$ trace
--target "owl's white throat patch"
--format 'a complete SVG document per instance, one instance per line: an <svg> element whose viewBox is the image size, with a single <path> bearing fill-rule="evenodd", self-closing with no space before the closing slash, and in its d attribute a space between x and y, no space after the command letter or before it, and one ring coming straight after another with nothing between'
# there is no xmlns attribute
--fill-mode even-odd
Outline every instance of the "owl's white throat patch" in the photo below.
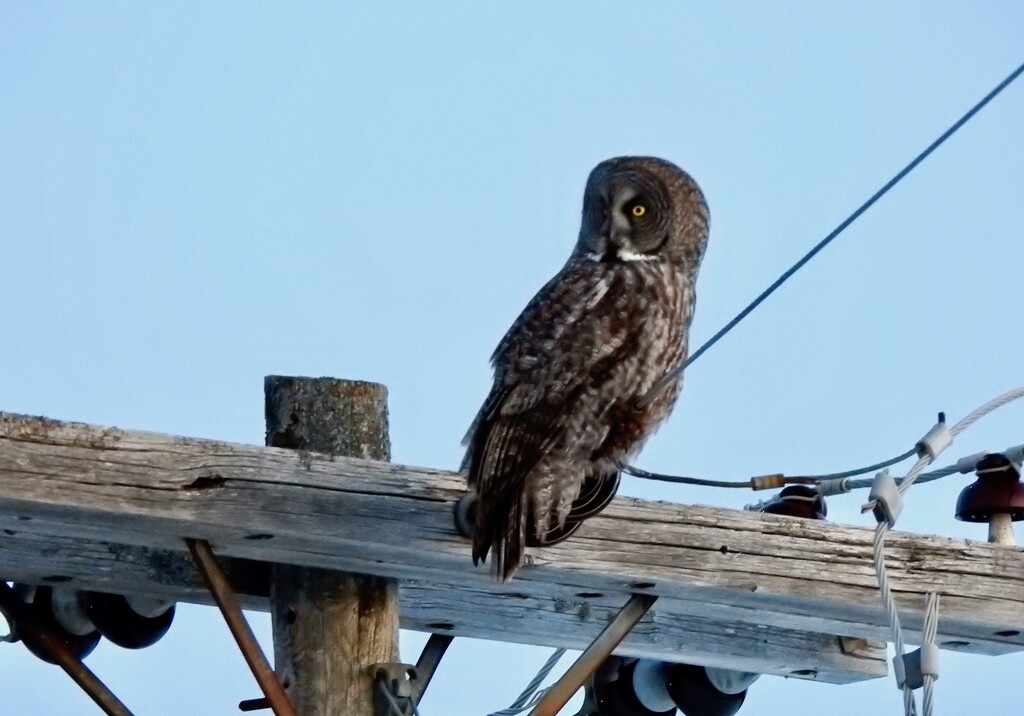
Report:
<svg viewBox="0 0 1024 716"><path fill-rule="evenodd" d="M635 252L628 249L621 248L617 250L616 255L620 260L628 262L634 262L651 261L658 260L656 256L649 254Z"/></svg>
<svg viewBox="0 0 1024 716"><path fill-rule="evenodd" d="M613 256L617 259L624 262L642 262L657 261L658 257L654 255L637 252L627 249L614 249ZM604 262L606 259L606 252L591 252L586 254L586 258L594 262Z"/></svg>

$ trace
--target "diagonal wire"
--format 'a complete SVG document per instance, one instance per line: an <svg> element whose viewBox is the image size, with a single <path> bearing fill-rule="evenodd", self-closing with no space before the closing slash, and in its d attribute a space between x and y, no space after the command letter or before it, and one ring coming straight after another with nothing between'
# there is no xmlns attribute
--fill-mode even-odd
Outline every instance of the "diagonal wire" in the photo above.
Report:
<svg viewBox="0 0 1024 716"><path fill-rule="evenodd" d="M639 408L646 407L653 398L680 376L686 368L695 361L730 331L811 259L847 228L965 124L976 114L1024 72L1024 63L1017 68L885 184L783 274L706 342L682 364L665 375L645 394L637 404Z"/></svg>
<svg viewBox="0 0 1024 716"><path fill-rule="evenodd" d="M546 691L545 689L538 691L539 686L566 652L565 648L559 648L554 650L547 660L534 677L510 706L497 712L494 712L488 716L513 716L527 710L536 704Z"/></svg>
<svg viewBox="0 0 1024 716"><path fill-rule="evenodd" d="M926 599L926 609L924 623L924 629L922 646L927 644L934 645L937 635L937 629L939 606L939 594L935 592L928 592ZM933 716L934 688L934 682L937 676L930 673L924 673L923 678L922 711L924 716Z"/></svg>

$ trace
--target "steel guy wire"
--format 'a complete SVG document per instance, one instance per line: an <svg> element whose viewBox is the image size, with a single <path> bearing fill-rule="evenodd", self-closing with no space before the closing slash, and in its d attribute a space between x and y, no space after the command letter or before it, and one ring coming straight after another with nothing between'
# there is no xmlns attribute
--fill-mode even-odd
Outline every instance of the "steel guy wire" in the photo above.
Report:
<svg viewBox="0 0 1024 716"><path fill-rule="evenodd" d="M937 627L939 607L939 595L935 592L928 592L926 600L926 608L924 622L923 644L934 644L937 637ZM923 716L933 716L934 685L935 675L926 672L923 676L923 685L922 706Z"/></svg>
<svg viewBox="0 0 1024 716"><path fill-rule="evenodd" d="M565 653L567 650L563 648L556 648L521 693L509 707L490 714L487 716L514 716L533 707L537 701L541 698L546 690L542 689L538 692L538 688Z"/></svg>
<svg viewBox="0 0 1024 716"><path fill-rule="evenodd" d="M879 590L893 636L896 659L903 659L905 652L904 636L899 615L889 582L884 560L884 545L885 537L889 529L888 523L880 520L874 533L872 554ZM905 716L916 716L916 709L913 697L913 690L906 684L900 684L903 694ZM919 459L907 477L923 469L931 460L931 456L926 456Z"/></svg>
<svg viewBox="0 0 1024 716"><path fill-rule="evenodd" d="M993 89L954 123L834 229L780 276L748 305L708 340L681 365L663 376L637 403L637 408L644 408L657 395L681 375L683 371L743 320L766 299L896 185L1024 72L1024 64L1021 64Z"/></svg>

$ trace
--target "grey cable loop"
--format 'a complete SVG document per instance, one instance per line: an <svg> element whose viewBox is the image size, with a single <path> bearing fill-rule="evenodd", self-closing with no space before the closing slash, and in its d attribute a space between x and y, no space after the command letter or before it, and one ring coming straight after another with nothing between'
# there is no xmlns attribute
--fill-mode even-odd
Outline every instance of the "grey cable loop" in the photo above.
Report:
<svg viewBox="0 0 1024 716"><path fill-rule="evenodd" d="M892 629L897 660L903 658L905 649L903 632L895 602L889 584L884 558L884 541L890 525L884 521L878 522L873 543L873 560L883 604ZM1002 394L984 404L959 421L950 431L953 437L958 436L981 419L999 408L1024 396L1024 386ZM938 600L937 595L929 594L923 638L924 643L934 643L937 634ZM925 467L935 458L927 453L920 457L908 474L898 484L898 491L901 496L920 478ZM930 716L933 705L932 683L934 679L927 675L924 679L923 707L925 716ZM905 716L918 716L912 689L904 683L903 688ZM875 505L870 502L864 506L863 511L871 510Z"/></svg>

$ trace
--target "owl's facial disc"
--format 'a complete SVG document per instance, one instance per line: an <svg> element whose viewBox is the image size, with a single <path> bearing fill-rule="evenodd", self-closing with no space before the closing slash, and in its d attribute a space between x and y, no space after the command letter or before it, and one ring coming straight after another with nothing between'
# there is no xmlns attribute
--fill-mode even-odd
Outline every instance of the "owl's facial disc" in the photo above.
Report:
<svg viewBox="0 0 1024 716"><path fill-rule="evenodd" d="M656 252L661 244L661 240L652 241L650 234L655 225L652 220L656 217L650 199L635 185L628 183L615 186L609 196L605 194L604 214L601 229L601 243L604 249L603 260L636 261L647 261L657 259Z"/></svg>
<svg viewBox="0 0 1024 716"><path fill-rule="evenodd" d="M695 277L707 242L709 217L703 194L691 177L673 164L655 157L625 156L610 159L600 163L590 172L584 192L580 230L571 260L636 265L639 261L664 263Z"/></svg>

